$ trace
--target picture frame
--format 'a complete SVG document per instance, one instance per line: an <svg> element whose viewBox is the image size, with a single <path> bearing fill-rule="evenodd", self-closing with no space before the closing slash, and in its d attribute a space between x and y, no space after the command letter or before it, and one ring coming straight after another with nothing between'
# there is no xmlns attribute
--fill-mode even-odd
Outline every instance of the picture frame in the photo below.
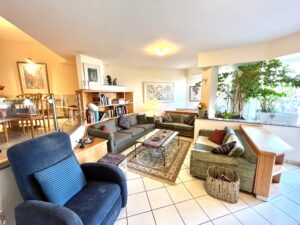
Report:
<svg viewBox="0 0 300 225"><path fill-rule="evenodd" d="M197 86L190 86L189 89L189 101L192 102L199 102L201 99L201 88Z"/></svg>
<svg viewBox="0 0 300 225"><path fill-rule="evenodd" d="M163 82L143 82L143 86L144 100L145 103L148 102L170 103L174 101L174 85L173 83Z"/></svg>
<svg viewBox="0 0 300 225"><path fill-rule="evenodd" d="M103 82L103 78L102 78L100 66L96 64L84 63L83 62L84 78L84 83L85 89L96 89L100 87Z"/></svg>
<svg viewBox="0 0 300 225"><path fill-rule="evenodd" d="M22 94L27 93L34 93L49 94L50 92L49 81L46 63L33 63L21 62L17 62L19 77Z"/></svg>

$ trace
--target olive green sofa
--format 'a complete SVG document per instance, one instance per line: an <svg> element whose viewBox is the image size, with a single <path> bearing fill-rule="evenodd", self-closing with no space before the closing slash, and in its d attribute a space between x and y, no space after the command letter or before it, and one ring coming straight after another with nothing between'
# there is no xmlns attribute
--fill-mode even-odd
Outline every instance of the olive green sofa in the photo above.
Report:
<svg viewBox="0 0 300 225"><path fill-rule="evenodd" d="M199 137L196 142L191 152L190 165L190 171L191 175L200 178L205 179L207 175L207 171L208 167L212 166L216 166L228 168L233 169L239 174L240 180L240 190L252 193L254 185L256 169L257 157L239 130L235 130L235 133L241 142L244 148L244 153L239 157L232 157L227 155L221 154L215 154L211 152L212 148L216 147L218 145L208 140L209 135L214 131L208 130L200 130Z"/></svg>
<svg viewBox="0 0 300 225"><path fill-rule="evenodd" d="M193 138L194 136L194 125L188 125L184 123L184 120L190 115L180 114L170 114L172 113L168 114L171 116L172 120L171 122L165 121L164 121L157 123L157 128L161 129L165 129L169 130L178 131L180 136L190 137Z"/></svg>

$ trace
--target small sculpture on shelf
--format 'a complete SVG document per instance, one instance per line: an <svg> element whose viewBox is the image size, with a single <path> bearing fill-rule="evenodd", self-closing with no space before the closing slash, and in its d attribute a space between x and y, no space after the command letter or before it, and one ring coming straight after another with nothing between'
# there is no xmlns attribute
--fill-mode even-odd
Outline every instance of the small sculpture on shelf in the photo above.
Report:
<svg viewBox="0 0 300 225"><path fill-rule="evenodd" d="M107 75L107 81L108 85L112 85L112 79L110 75Z"/></svg>
<svg viewBox="0 0 300 225"><path fill-rule="evenodd" d="M113 81L113 85L117 85L117 79L116 77Z"/></svg>

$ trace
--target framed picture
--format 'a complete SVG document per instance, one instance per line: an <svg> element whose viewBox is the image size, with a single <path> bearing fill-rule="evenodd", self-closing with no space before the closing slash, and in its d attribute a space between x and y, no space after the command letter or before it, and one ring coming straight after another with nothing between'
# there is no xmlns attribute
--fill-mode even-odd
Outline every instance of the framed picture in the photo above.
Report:
<svg viewBox="0 0 300 225"><path fill-rule="evenodd" d="M17 62L18 69L21 87L22 93L37 93L48 94L50 93L48 76L47 71L47 67L45 63L33 63L21 62Z"/></svg>
<svg viewBox="0 0 300 225"><path fill-rule="evenodd" d="M196 86L190 86L189 89L189 101L192 102L199 102L201 99L201 88Z"/></svg>
<svg viewBox="0 0 300 225"><path fill-rule="evenodd" d="M83 63L84 74L84 78L85 88L88 89L96 89L100 87L102 83L102 78L101 74L100 67L99 65L90 64L86 63Z"/></svg>
<svg viewBox="0 0 300 225"><path fill-rule="evenodd" d="M166 83L148 82L144 82L144 102L162 102L166 103L169 102L173 102L174 96L174 87L173 83Z"/></svg>

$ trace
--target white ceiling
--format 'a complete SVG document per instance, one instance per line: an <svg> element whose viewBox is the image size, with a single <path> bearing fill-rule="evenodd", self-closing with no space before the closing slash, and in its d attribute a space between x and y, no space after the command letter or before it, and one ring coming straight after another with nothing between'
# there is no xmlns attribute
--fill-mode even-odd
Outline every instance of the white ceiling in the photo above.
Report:
<svg viewBox="0 0 300 225"><path fill-rule="evenodd" d="M105 63L112 64L157 67L180 68L187 68L196 65L198 53L207 51L215 50L268 41L300 31L300 0L253 0L249 1L233 0L119 0L50 0L46 1L28 0L13 0L7 1L1 0L0 15L4 17L37 40L64 57L80 53L102 59ZM150 44L159 40L166 40L177 44L182 47L176 54L163 57L151 56L146 54L143 49Z"/></svg>

